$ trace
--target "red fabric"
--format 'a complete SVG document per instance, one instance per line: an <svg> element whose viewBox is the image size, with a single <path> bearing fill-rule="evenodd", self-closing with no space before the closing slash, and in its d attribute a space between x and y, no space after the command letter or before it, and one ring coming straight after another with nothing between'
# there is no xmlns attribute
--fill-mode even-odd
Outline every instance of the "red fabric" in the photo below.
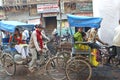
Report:
<svg viewBox="0 0 120 80"><path fill-rule="evenodd" d="M39 42L41 50L43 47L42 35L40 31L38 30L36 30L37 35L36 33L37 39L38 43Z"/></svg>
<svg viewBox="0 0 120 80"><path fill-rule="evenodd" d="M9 43L12 42L12 38L15 39L13 40L17 42L17 44L23 44L22 37L22 33L21 35L20 33L19 38L15 35L14 36L10 36Z"/></svg>
<svg viewBox="0 0 120 80"><path fill-rule="evenodd" d="M22 39L22 33L21 35L20 33L19 38L15 36L14 38L16 39L18 44L23 44Z"/></svg>

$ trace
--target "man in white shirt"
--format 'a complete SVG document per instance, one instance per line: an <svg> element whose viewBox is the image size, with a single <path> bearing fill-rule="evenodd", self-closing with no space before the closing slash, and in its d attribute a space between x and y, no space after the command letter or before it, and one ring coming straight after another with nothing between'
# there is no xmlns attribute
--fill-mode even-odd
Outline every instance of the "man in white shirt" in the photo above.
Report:
<svg viewBox="0 0 120 80"><path fill-rule="evenodd" d="M117 54L118 56L119 63L116 65L120 65L120 19L119 22L119 26L115 28L114 33L113 44L112 42L113 46L111 47L112 49L111 55L112 54L109 58L106 64L109 65L110 63L111 58L115 57Z"/></svg>
<svg viewBox="0 0 120 80"><path fill-rule="evenodd" d="M119 26L115 28L113 41L113 46L117 47L116 48L116 52L118 56L119 61L118 65L120 65L120 19L119 22Z"/></svg>
<svg viewBox="0 0 120 80"><path fill-rule="evenodd" d="M36 25L36 29L32 32L30 40L29 45L30 52L32 56L32 60L31 61L29 64L29 69L32 73L33 72L35 67L36 67L37 53L42 54L43 46L44 46L43 43L43 39L42 41L43 37L47 39L49 42L49 38L45 36L42 32L43 29L45 29L41 26L43 25Z"/></svg>

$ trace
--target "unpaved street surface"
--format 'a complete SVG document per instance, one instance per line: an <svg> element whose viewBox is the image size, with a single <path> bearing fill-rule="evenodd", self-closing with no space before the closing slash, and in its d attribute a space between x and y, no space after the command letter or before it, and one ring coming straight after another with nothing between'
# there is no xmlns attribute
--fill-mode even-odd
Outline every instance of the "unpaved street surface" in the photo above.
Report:
<svg viewBox="0 0 120 80"><path fill-rule="evenodd" d="M6 73L2 70L4 69L0 68L0 80L54 80L52 79L46 75L44 68L42 68L39 70L33 73L30 73L27 68L26 68L23 66L17 66L17 68L16 75L14 76L10 76L6 75ZM105 66L101 67L93 68L93 72L92 79L90 80L120 80L120 68L115 68L107 66Z"/></svg>

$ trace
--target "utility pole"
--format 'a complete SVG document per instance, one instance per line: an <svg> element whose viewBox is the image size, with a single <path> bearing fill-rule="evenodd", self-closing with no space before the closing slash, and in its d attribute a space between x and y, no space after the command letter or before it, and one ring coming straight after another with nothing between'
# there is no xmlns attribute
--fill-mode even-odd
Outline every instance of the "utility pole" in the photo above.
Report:
<svg viewBox="0 0 120 80"><path fill-rule="evenodd" d="M61 26L62 22L61 20L62 20L61 16L62 18L61 9L61 0L58 0L59 11L60 23L60 31L59 29L60 33L60 36L61 37L61 30L62 28L61 29L62 24ZM60 37L60 43L61 42L61 38Z"/></svg>

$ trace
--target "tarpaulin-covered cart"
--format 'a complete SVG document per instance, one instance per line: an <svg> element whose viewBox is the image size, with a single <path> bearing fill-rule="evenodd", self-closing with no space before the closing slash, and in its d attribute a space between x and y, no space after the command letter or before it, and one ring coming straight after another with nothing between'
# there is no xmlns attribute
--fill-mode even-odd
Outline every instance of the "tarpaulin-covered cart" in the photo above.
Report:
<svg viewBox="0 0 120 80"><path fill-rule="evenodd" d="M72 55L71 59L68 60L66 67L66 71L67 77L69 80L74 80L72 79L77 80L90 80L92 73L91 65L89 64L91 61L91 51L90 47L87 48L89 49L81 50L81 49L79 50L75 49L74 45L77 44L81 44L85 45L89 46L88 44L90 43L88 42L78 42L74 41L74 37L72 40L72 51L71 55ZM97 17L88 17L82 16L68 15L68 20L72 36L73 34L71 28L72 27L77 27L77 28L81 27L85 28L86 27L95 28L99 28L100 26L100 22L101 24L102 19ZM75 53L75 57L74 55Z"/></svg>
<svg viewBox="0 0 120 80"><path fill-rule="evenodd" d="M48 64L49 66L52 62L52 60L56 61L56 63L58 63L56 68L47 69L47 66L46 69L49 74L53 79L62 80L66 78L66 75L68 80L90 80L90 79L92 75L92 68L90 63L91 61L91 50L89 46L87 50L83 50L79 49L79 50L74 47L75 44L80 44L87 45L90 43L88 42L78 42L74 41L74 38L73 38L71 43L72 45L72 52L70 53L67 52L61 53L61 55L54 58L49 61L51 62L48 62ZM102 18L96 17L90 17L80 16L68 14L68 16L67 14L69 24L70 28L69 26L72 35L74 35L73 31L72 33L72 28L70 27L77 27L77 28L81 27L85 28L86 27L95 28L99 28L100 26L100 24L102 20ZM57 77L58 76L60 77Z"/></svg>
<svg viewBox="0 0 120 80"><path fill-rule="evenodd" d="M8 43L9 39L9 37L5 38L2 39L2 44L0 46L2 46L2 48L0 50L1 50L0 55L1 53L0 58L0 59L2 63L2 65L4 69L8 75L14 75L16 71L16 68L15 55L13 55L13 52L16 50L13 48L9 48L9 45L11 44ZM25 29L32 30L34 27L34 25L21 22L15 21L0 21L0 30L2 30L6 32L8 32L12 34L14 34L15 28L17 27L22 30L24 28Z"/></svg>

